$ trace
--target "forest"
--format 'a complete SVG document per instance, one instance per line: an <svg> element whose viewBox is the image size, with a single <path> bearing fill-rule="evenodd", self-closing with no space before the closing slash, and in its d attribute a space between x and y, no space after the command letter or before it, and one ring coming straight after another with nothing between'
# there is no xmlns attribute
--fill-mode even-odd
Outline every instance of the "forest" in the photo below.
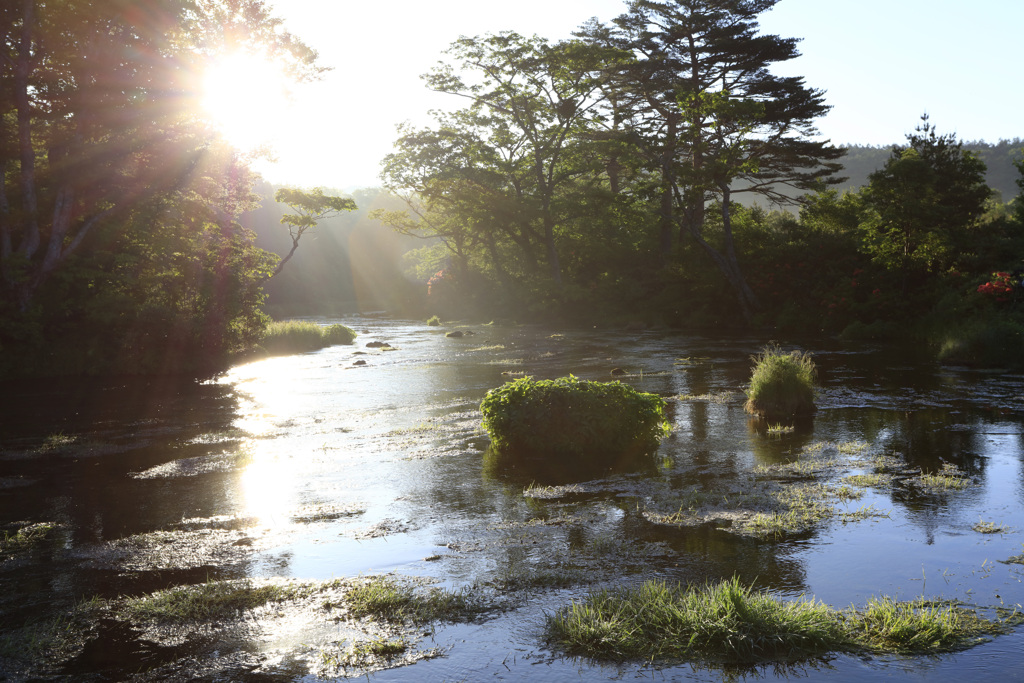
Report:
<svg viewBox="0 0 1024 683"><path fill-rule="evenodd" d="M227 45L252 44L271 52L297 80L317 78L316 53L290 34L259 0L88 0L48 3L23 0L0 7L0 61L0 375L212 373L258 346L270 316L380 310L401 316L556 321L567 324L674 328L715 333L744 330L906 341L925 347L944 360L986 365L1017 365L1024 356L1024 317L1020 306L1024 245L1024 142L962 142L924 116L905 138L884 149L822 141L814 122L829 111L824 91L771 69L798 56L797 39L759 33L758 17L778 0L635 1L610 23L588 21L569 39L555 42L508 32L457 40L425 78L425 87L451 95L465 107L438 114L432 126L400 128L393 152L382 160L381 186L338 198L338 193L271 187L252 173L249 156L231 148L201 116L192 77L200 61Z"/></svg>

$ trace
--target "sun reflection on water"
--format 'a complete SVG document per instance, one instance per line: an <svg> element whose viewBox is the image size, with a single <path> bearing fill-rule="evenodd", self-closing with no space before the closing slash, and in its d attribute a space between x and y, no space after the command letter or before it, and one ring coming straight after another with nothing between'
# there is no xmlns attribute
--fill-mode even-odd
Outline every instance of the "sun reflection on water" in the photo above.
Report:
<svg viewBox="0 0 1024 683"><path fill-rule="evenodd" d="M234 368L225 380L235 384L240 394L238 416L234 422L234 426L254 437L249 443L249 461L239 478L239 494L242 505L241 514L259 519L266 526L282 526L289 523L296 486L294 465L281 453L282 443L273 437L279 435L283 425L287 425L296 409L295 371L294 360L290 358L273 358Z"/></svg>
<svg viewBox="0 0 1024 683"><path fill-rule="evenodd" d="M239 492L242 506L239 515L257 518L262 525L272 527L282 526L290 523L290 513L293 507L292 497L294 489L294 469L285 461L266 449L259 449L265 452L254 454L250 463L242 472L239 481Z"/></svg>

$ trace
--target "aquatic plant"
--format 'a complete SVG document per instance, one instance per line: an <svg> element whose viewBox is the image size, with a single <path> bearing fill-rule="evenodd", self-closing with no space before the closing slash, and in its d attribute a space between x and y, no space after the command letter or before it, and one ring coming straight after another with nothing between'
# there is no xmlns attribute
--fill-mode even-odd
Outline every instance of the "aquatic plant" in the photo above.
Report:
<svg viewBox="0 0 1024 683"><path fill-rule="evenodd" d="M845 645L845 627L835 610L813 599L783 602L763 592L755 592L733 578L695 588L650 581L634 588L597 591L581 602L574 602L549 617L547 623L548 638L569 652L601 659L671 659L726 660L737 664L769 660L793 660L822 655Z"/></svg>
<svg viewBox="0 0 1024 683"><path fill-rule="evenodd" d="M800 661L836 652L931 654L965 649L991 636L1007 633L1022 620L1017 612L999 613L997 619L987 619L957 603L919 600L904 603L888 597L872 598L864 609L838 610L813 599L781 600L764 591L755 591L734 578L695 587L674 586L658 581L648 581L637 587L597 591L582 601L572 603L548 617L546 627L548 639L570 653L608 660L652 659L727 662L738 664Z"/></svg>
<svg viewBox="0 0 1024 683"><path fill-rule="evenodd" d="M1010 527L1002 524L998 524L988 521L979 520L979 521L971 527L976 532L984 534L1000 534L1010 531Z"/></svg>
<svg viewBox="0 0 1024 683"><path fill-rule="evenodd" d="M753 356L754 366L747 394L746 411L763 418L774 418L814 413L816 409L814 402L814 385L816 377L816 367L809 353L796 351L784 353L774 344L765 347L761 354Z"/></svg>
<svg viewBox="0 0 1024 683"><path fill-rule="evenodd" d="M315 350L334 345L351 344L357 336L355 331L341 324L323 326L311 321L273 321L268 327L260 345L269 355L283 355Z"/></svg>
<svg viewBox="0 0 1024 683"><path fill-rule="evenodd" d="M903 603L889 597L871 598L863 611L854 611L850 621L851 638L866 650L882 653L927 654L960 650L982 641L988 636L1008 632L1008 625L1004 622L988 620L954 602L933 602L921 599Z"/></svg>
<svg viewBox="0 0 1024 683"><path fill-rule="evenodd" d="M419 594L410 583L385 576L376 576L352 588L344 595L344 605L354 618L368 617L397 622L427 623L434 621L464 621L486 610L484 602L467 590L455 591L433 588ZM323 607L332 608L334 603L326 603Z"/></svg>
<svg viewBox="0 0 1024 683"><path fill-rule="evenodd" d="M580 380L572 375L558 379L538 381L528 377L512 381L488 392L481 404L483 426L490 435L493 447L500 452L561 457L583 458L590 462L607 462L652 451L670 428L664 414L665 400L653 394L639 392L629 386L616 381L604 383Z"/></svg>
<svg viewBox="0 0 1024 683"><path fill-rule="evenodd" d="M35 546L51 537L57 526L50 523L38 523L20 527L16 532L5 530L0 538L0 558Z"/></svg>
<svg viewBox="0 0 1024 683"><path fill-rule="evenodd" d="M133 617L161 621L189 621L230 618L244 611L258 608L270 602L278 602L299 597L309 590L308 586L270 583L258 584L248 580L238 581L213 581L191 586L180 586L148 595L129 599L126 604L126 612Z"/></svg>

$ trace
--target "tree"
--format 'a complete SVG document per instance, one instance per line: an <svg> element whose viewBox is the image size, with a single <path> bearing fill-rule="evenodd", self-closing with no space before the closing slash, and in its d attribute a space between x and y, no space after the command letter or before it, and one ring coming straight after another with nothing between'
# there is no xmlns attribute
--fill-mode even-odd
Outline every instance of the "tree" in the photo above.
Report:
<svg viewBox="0 0 1024 683"><path fill-rule="evenodd" d="M279 274L285 265L293 256L303 235L308 231L316 227L319 221L344 212L356 210L356 205L353 199L325 195L322 188L315 188L309 192L290 188L280 188L275 194L275 201L288 205L295 213L283 215L279 222L287 226L292 243L290 251L279 262L268 278Z"/></svg>
<svg viewBox="0 0 1024 683"><path fill-rule="evenodd" d="M526 246L533 234L539 235L551 280L559 290L563 282L557 239L559 217L555 206L559 191L579 172L568 161L581 129L585 128L601 97L597 72L610 53L603 49L574 39L551 44L537 37L527 38L510 31L478 38L461 38L446 52L456 63L443 65L425 76L429 88L469 99L469 109L447 120L438 137L458 141L460 168L445 167L439 161L456 158L446 154L431 161L431 181L449 181L454 170L465 178L487 176L489 187L500 186L501 193L517 202L512 219L516 229L505 232L528 254L533 246ZM403 138L404 158L418 157L430 135ZM394 155L388 160L390 170L402 161Z"/></svg>
<svg viewBox="0 0 1024 683"><path fill-rule="evenodd" d="M0 12L0 61L2 68L0 122L0 278L5 295L13 298L22 313L28 310L41 286L86 245L90 234L105 222L124 220L135 206L161 197L196 191L191 184L201 160L217 143L209 128L197 115L196 82L202 61L218 50L258 43L288 64L299 78L316 75L315 53L284 31L259 0L58 0L42 3L37 0L20 0L5 4ZM249 188L239 186L214 190L224 220L234 219L233 195L246 195Z"/></svg>
<svg viewBox="0 0 1024 683"><path fill-rule="evenodd" d="M933 271L949 266L956 255L956 248L982 216L991 192L985 181L985 165L977 156L965 150L952 134L939 135L924 114L921 124L907 138L908 144L893 146L890 157L883 168L871 174L864 195L867 204L877 212L877 220L867 223L867 249L875 261L891 270Z"/></svg>
<svg viewBox="0 0 1024 683"><path fill-rule="evenodd" d="M615 20L609 41L638 55L635 63L626 64L617 78L625 97L635 104L634 129L662 177L662 217L670 216L716 263L733 288L745 316L749 317L759 304L742 275L733 244L728 206L734 193L756 193L777 204L793 201L785 188L802 192L825 184L839 167L834 161L843 151L817 139L813 121L828 111L823 92L806 87L802 78L776 76L767 67L797 57L796 40L758 34L757 16L775 5L778 0L635 0L626 13ZM708 200L719 199L723 208L723 234L718 248L704 235L704 212ZM671 244L663 219L661 241L663 250ZM674 205L667 206L670 191Z"/></svg>
<svg viewBox="0 0 1024 683"><path fill-rule="evenodd" d="M273 269L272 256L254 247L252 235L235 221L254 199L247 158L228 147L201 116L198 95L205 62L227 50L263 50L286 66L297 80L316 77L315 53L285 31L259 0L17 0L0 5L0 340L7 369L59 372L144 372L209 370L228 352L242 349L260 335L265 319L259 311L263 296L260 286Z"/></svg>

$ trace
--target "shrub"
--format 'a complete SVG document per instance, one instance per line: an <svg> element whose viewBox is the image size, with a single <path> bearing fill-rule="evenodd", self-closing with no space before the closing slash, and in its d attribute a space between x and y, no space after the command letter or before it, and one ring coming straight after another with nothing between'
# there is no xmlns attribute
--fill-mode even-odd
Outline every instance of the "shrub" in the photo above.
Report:
<svg viewBox="0 0 1024 683"><path fill-rule="evenodd" d="M570 377L538 381L526 376L489 391L481 405L484 427L490 435L494 449L501 452L528 455L552 455L610 461L626 456L651 452L670 428L664 414L665 401L654 394L639 392L619 382L589 382Z"/></svg>
<svg viewBox="0 0 1024 683"><path fill-rule="evenodd" d="M272 355L282 355L309 351L340 344L351 344L357 335L353 330L341 324L323 326L311 321L275 321L269 325L261 344L265 351Z"/></svg>
<svg viewBox="0 0 1024 683"><path fill-rule="evenodd" d="M814 403L814 383L817 369L809 353L796 351L784 354L777 346L769 345L758 355L751 357L755 364L751 378L745 410L760 417L781 417L810 414L816 410Z"/></svg>
<svg viewBox="0 0 1024 683"><path fill-rule="evenodd" d="M436 315L430 317L427 321L427 326L441 326L441 319Z"/></svg>
<svg viewBox="0 0 1024 683"><path fill-rule="evenodd" d="M1024 367L1024 323L1012 318L994 314L989 316L976 318L946 333L939 347L938 354L939 361L961 363L983 367L1002 367L1016 369Z"/></svg>

